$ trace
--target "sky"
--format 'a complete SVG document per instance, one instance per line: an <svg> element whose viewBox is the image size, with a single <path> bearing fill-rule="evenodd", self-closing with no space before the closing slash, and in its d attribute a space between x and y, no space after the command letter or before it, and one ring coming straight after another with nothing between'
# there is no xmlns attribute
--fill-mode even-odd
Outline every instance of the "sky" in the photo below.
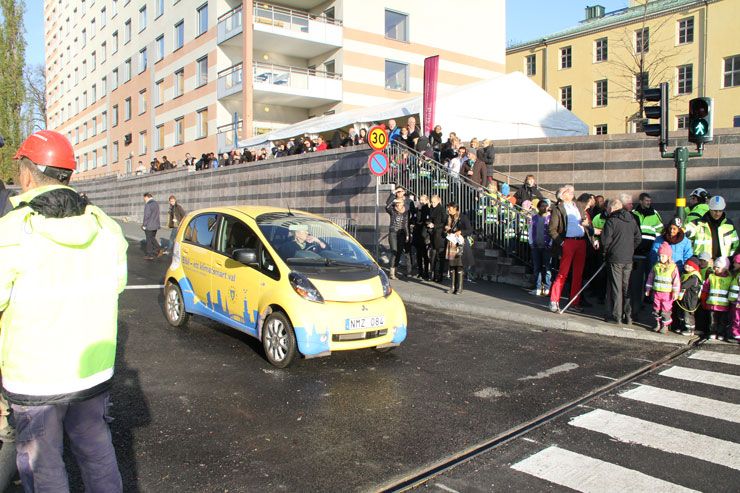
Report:
<svg viewBox="0 0 740 493"><path fill-rule="evenodd" d="M619 9L627 6L629 0L506 0L507 31L506 36L507 44L512 41L519 42L528 41L564 29L577 25L584 17L584 10L587 5L601 4L606 8L607 12ZM26 0L26 13L24 19L27 40L26 57L27 64L44 64L43 0ZM456 0L462 3L465 0Z"/></svg>

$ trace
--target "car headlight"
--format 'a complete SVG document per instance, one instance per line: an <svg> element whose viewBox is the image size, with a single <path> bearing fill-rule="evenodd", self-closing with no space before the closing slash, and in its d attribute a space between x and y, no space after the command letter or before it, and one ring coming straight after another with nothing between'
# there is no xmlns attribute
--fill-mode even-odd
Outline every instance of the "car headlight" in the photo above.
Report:
<svg viewBox="0 0 740 493"><path fill-rule="evenodd" d="M318 290L305 275L295 272L291 272L289 275L289 281L295 292L305 299L314 302L323 303L324 299Z"/></svg>
<svg viewBox="0 0 740 493"><path fill-rule="evenodd" d="M391 294L392 290L390 281L386 273L382 269L378 269L379 275L383 290L383 296L387 297Z"/></svg>

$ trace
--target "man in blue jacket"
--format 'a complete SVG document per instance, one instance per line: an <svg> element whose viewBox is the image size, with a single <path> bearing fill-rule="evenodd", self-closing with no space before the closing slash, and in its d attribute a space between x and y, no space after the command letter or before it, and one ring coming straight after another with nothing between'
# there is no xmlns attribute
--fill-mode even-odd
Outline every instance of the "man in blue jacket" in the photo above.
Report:
<svg viewBox="0 0 740 493"><path fill-rule="evenodd" d="M146 251L145 260L153 260L157 257L163 254L157 242L156 237L157 232L160 227L160 212L158 203L153 198L151 193L147 192L143 195L145 203L142 227L145 233L146 241Z"/></svg>

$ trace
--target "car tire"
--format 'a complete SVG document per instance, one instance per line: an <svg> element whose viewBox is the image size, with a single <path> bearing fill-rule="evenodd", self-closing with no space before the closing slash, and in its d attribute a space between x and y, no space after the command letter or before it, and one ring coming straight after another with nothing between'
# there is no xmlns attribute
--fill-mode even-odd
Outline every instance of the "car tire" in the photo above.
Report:
<svg viewBox="0 0 740 493"><path fill-rule="evenodd" d="M189 321L190 314L186 312L182 292L178 284L174 282L168 282L165 287L164 296L164 310L165 316L169 324L175 327L182 327Z"/></svg>
<svg viewBox="0 0 740 493"><path fill-rule="evenodd" d="M270 314L264 323L262 331L262 342L266 358L272 365L278 368L284 368L290 365L297 353L297 344L292 325L284 313L276 311Z"/></svg>

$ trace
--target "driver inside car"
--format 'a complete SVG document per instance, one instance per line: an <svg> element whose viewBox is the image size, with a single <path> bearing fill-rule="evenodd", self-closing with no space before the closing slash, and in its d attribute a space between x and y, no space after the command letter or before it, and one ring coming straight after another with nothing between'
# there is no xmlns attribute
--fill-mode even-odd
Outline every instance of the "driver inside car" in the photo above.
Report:
<svg viewBox="0 0 740 493"><path fill-rule="evenodd" d="M297 253L301 251L309 251L318 252L327 248L326 243L310 234L307 226L301 225L291 226L291 228L294 232L293 238L290 239L280 247L279 252L284 258L295 258Z"/></svg>

